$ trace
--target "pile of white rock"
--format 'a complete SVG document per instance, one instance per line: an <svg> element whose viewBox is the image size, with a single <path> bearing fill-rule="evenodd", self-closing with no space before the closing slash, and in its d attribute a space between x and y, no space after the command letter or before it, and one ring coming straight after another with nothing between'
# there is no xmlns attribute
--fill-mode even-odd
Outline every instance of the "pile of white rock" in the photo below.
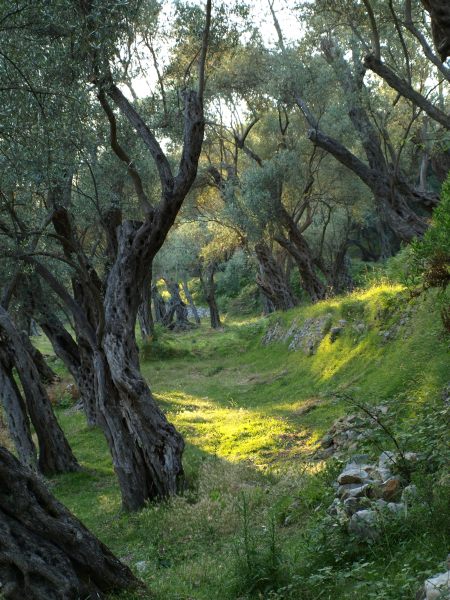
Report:
<svg viewBox="0 0 450 600"><path fill-rule="evenodd" d="M393 452L386 451L381 454L377 463L370 462L369 456L365 454L354 455L339 475L335 485L336 497L328 510L329 514L339 517L340 521L347 524L348 531L361 540L376 539L380 534L380 527L384 515L391 513L399 515L406 514L408 507L418 493L414 485L406 485L401 476L396 474L399 457ZM415 461L419 457L414 453L406 453L404 457L407 461Z"/></svg>
<svg viewBox="0 0 450 600"><path fill-rule="evenodd" d="M315 456L316 459L321 460L334 456L345 455L349 452L357 450L361 442L369 439L373 434L376 429L376 424L373 418L366 414L360 413L345 415L337 419L326 434L320 441L320 447ZM374 416L381 418L387 414L389 409L387 405L382 404L371 408Z"/></svg>

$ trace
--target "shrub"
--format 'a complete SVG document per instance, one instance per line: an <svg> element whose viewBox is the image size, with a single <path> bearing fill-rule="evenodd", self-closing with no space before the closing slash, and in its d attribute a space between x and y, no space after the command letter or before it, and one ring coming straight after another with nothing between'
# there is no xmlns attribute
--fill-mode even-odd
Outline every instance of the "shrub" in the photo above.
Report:
<svg viewBox="0 0 450 600"><path fill-rule="evenodd" d="M267 597L269 593L275 591L286 583L286 577L281 550L279 546L276 531L275 517L271 518L267 527L257 528L252 526L249 507L247 498L243 494L241 509L242 528L240 537L236 546L236 557L234 587L234 593L238 596L256 597L260 598Z"/></svg>
<svg viewBox="0 0 450 600"><path fill-rule="evenodd" d="M440 297L442 319L446 330L450 332L450 301L446 292L448 286L450 282L450 175L442 188L441 201L434 211L433 217L430 227L422 239L412 244L412 262L413 272L419 275L422 281L423 289L438 288L442 291Z"/></svg>

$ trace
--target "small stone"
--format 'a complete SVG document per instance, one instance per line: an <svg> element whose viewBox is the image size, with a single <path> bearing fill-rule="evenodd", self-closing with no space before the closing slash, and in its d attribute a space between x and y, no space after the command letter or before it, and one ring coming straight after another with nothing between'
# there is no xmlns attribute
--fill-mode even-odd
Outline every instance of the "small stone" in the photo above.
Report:
<svg viewBox="0 0 450 600"><path fill-rule="evenodd" d="M350 468L346 467L346 469L339 475L337 479L338 483L342 485L346 484L359 483L364 483L368 478L368 474L364 469L356 467L354 468Z"/></svg>
<svg viewBox="0 0 450 600"><path fill-rule="evenodd" d="M401 498L402 502L407 504L410 503L415 500L418 496L418 490L416 485L412 484L410 484L404 488Z"/></svg>
<svg viewBox="0 0 450 600"><path fill-rule="evenodd" d="M379 479L383 482L391 478L392 477L392 473L389 469L379 468L378 471L379 475Z"/></svg>
<svg viewBox="0 0 450 600"><path fill-rule="evenodd" d="M370 509L364 509L355 513L351 518L348 527L349 532L364 540L372 540L378 538L378 532L376 526L376 512Z"/></svg>
<svg viewBox="0 0 450 600"><path fill-rule="evenodd" d="M404 514L405 512L405 506L402 502L398 503L388 502L386 508L395 514Z"/></svg>
<svg viewBox="0 0 450 600"><path fill-rule="evenodd" d="M315 454L315 458L319 460L324 460L331 457L335 452L335 448L332 446L329 447L321 450Z"/></svg>
<svg viewBox="0 0 450 600"><path fill-rule="evenodd" d="M367 496L370 488L369 484L362 484L355 483L357 484L347 484L339 486L337 494L340 498L344 500L351 497L356 498Z"/></svg>
<svg viewBox="0 0 450 600"><path fill-rule="evenodd" d="M396 454L393 452L389 451L385 451L383 452L382 452L379 458L379 466L382 468L389 469L396 465Z"/></svg>
<svg viewBox="0 0 450 600"><path fill-rule="evenodd" d="M144 561L146 560L142 561L138 561L136 564L135 562L135 568L136 570L140 575L146 572L148 568L148 561Z"/></svg>
<svg viewBox="0 0 450 600"><path fill-rule="evenodd" d="M450 590L450 571L447 572L436 575L430 578L425 581L425 586L426 600L436 600L446 598Z"/></svg>
<svg viewBox="0 0 450 600"><path fill-rule="evenodd" d="M332 503L327 509L327 513L333 516L337 516L341 511L342 506L340 500L337 498L335 498Z"/></svg>
<svg viewBox="0 0 450 600"><path fill-rule="evenodd" d="M399 477L392 477L385 481L380 488L381 495L384 500L389 501L394 500L400 493L401 487L401 483Z"/></svg>
<svg viewBox="0 0 450 600"><path fill-rule="evenodd" d="M419 454L414 452L407 452L404 454L404 458L408 461L413 462L417 462L419 459Z"/></svg>
<svg viewBox="0 0 450 600"><path fill-rule="evenodd" d="M354 465L367 465L370 459L369 455L367 454L355 454L350 457L350 460L347 466Z"/></svg>
<svg viewBox="0 0 450 600"><path fill-rule="evenodd" d="M343 503L343 507L346 513L350 516L357 512L366 508L370 502L367 498L355 498L351 497L345 499Z"/></svg>

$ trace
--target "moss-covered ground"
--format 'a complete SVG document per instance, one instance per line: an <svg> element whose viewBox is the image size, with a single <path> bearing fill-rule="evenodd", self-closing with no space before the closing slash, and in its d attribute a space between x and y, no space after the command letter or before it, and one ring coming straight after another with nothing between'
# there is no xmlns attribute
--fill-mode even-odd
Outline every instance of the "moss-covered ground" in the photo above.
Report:
<svg viewBox="0 0 450 600"><path fill-rule="evenodd" d="M221 600L250 597L315 599L354 598L414 598L420 582L438 570L448 551L448 485L439 457L444 439L442 390L450 379L449 342L444 333L432 294L410 301L400 286L381 284L366 290L265 318L253 318L242 322L226 320L223 331L211 331L206 324L187 333L165 334L142 347L142 368L160 405L185 438L186 491L182 495L162 505L153 504L137 514L124 514L107 447L100 431L87 428L82 414L67 406L62 385L55 393L60 420L84 471L51 480L54 493L119 556L134 568L148 589L125 597L165 600ZM316 462L310 460L320 438L338 416L356 411L351 401L372 406L387 402L396 418L388 424L405 448L424 452L429 440L435 473L423 469L416 476L419 489L428 489L432 480L437 492L428 496L428 509L412 513L404 523L393 523L380 542L362 547L325 515L333 496L332 482L339 466L335 460ZM344 318L348 325L333 344L327 334L313 356L290 351L285 343L261 344L262 335L273 321L290 322L330 313L334 324ZM392 441L381 433L369 453L392 447ZM40 350L51 353L46 339L38 338ZM386 342L385 331L395 332ZM407 312L410 318L399 325Z"/></svg>

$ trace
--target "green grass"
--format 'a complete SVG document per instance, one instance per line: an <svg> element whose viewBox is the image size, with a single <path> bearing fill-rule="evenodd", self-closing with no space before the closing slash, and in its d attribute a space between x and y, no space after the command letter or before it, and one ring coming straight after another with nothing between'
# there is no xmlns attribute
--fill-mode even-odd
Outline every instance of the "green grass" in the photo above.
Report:
<svg viewBox="0 0 450 600"><path fill-rule="evenodd" d="M205 325L191 332L161 335L156 345L144 348L147 359L141 367L156 397L170 419L184 435L187 443L184 460L188 483L185 494L162 505L151 505L134 516L121 513L120 498L106 445L100 431L88 429L81 414L59 409L58 415L84 471L51 480L54 493L119 556L133 567L142 560L149 566L140 575L150 590L142 596L165 600L205 600L243 598L241 553L243 541L242 505L248 508L247 520L258 544L264 547L264 533L274 520L277 527L277 542L287 577L286 589L271 598L319 598L317 588L322 590L320 598L372 598L363 585L393 578L392 591L379 590L380 598L413 598L412 589L446 557L441 532L433 533L434 524L422 530L429 536L417 555L417 538L404 534L402 553L393 549L376 557L361 552L369 566L361 570L351 554L336 565L338 550L333 553L333 542L340 549L346 542L323 534L325 509L334 495L331 485L337 467L309 460L320 438L337 416L356 410L335 395L342 391L364 404L389 403L404 417L395 425L397 433L413 449L415 441L411 434L425 406L438 406L441 392L449 377L449 343L444 335L432 295L409 302L401 287L382 284L353 294L264 318L227 322L223 331L212 331ZM285 324L330 312L334 323L344 318L348 323L343 333L333 344L327 334L314 356L289 351L285 343L262 346L261 338L268 325L277 320ZM412 316L394 339L385 343L379 333L394 328L407 308ZM50 352L43 337L37 342L43 352ZM362 321L366 328L361 332L353 327Z"/></svg>

